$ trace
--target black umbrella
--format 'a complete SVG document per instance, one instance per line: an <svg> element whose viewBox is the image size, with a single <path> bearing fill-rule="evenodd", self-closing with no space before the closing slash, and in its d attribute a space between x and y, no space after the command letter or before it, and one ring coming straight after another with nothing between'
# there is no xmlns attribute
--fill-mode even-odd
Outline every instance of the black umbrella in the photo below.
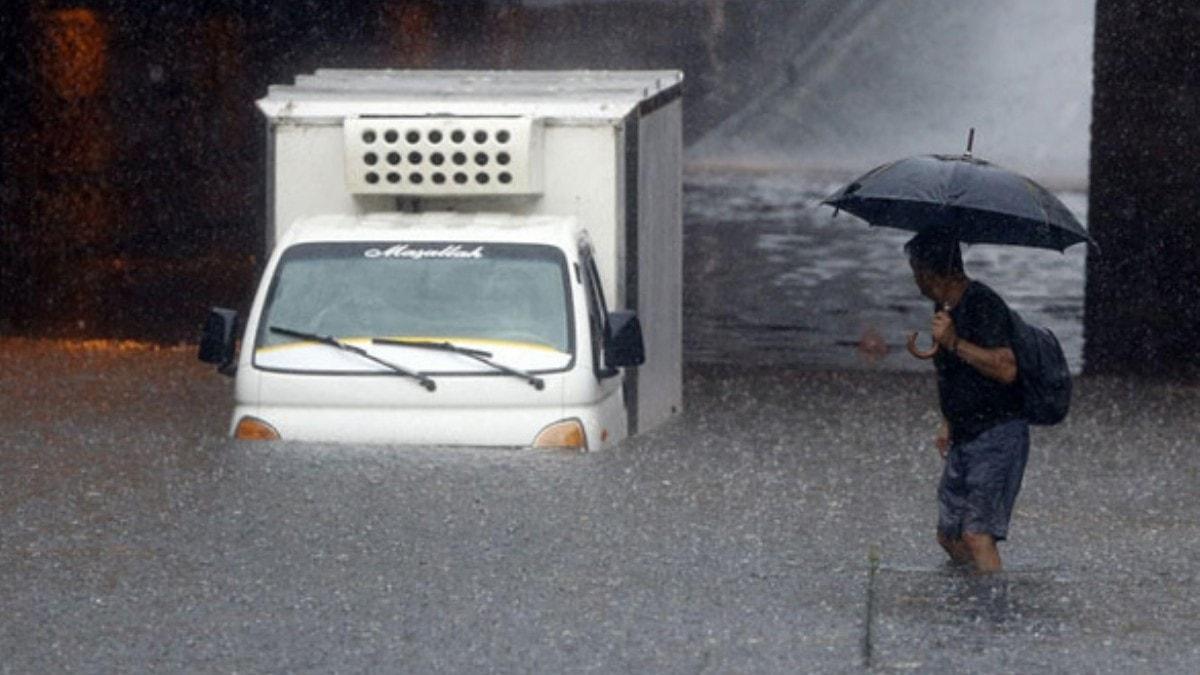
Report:
<svg viewBox="0 0 1200 675"><path fill-rule="evenodd" d="M1045 248L1061 251L1074 244L1093 241L1068 208L1050 192L1030 179L971 156L969 152L963 155L925 155L906 158L877 167L830 196L824 203L849 212L876 226L887 226L918 232L931 228L943 228L965 243L1007 244Z"/></svg>
<svg viewBox="0 0 1200 675"><path fill-rule="evenodd" d="M971 156L974 133L972 128L968 140L967 153L962 155L925 155L906 158L877 167L830 196L823 202L862 218L872 225L894 227L920 233L932 229L938 229L966 243L1004 244L1046 248L1060 251L1081 242L1095 243L1067 207L1054 195L1030 179ZM926 351L917 350L915 332L908 337L908 350L915 356L926 359L937 353L937 345Z"/></svg>

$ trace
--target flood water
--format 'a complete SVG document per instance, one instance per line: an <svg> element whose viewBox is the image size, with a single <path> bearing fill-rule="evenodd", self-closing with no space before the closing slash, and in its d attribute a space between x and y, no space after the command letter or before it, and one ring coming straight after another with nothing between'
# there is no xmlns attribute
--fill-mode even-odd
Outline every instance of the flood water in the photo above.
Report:
<svg viewBox="0 0 1200 675"><path fill-rule="evenodd" d="M0 584L0 672L341 672L966 673L1200 673L1200 583L1200 453L1195 452L1200 388L1107 377L1079 378L1070 415L1062 425L1037 429L1003 557L1007 572L983 584L946 568L932 535L940 461L931 443L938 421L934 378L915 373L689 366L684 372L685 409L677 420L602 452L575 455L518 450L241 442L226 439L234 384L195 359L195 350L120 343L0 339Z"/></svg>
<svg viewBox="0 0 1200 675"><path fill-rule="evenodd" d="M916 291L902 246L912 233L870 226L846 213L836 216L819 202L843 184L841 179L791 172L691 171L684 178L684 356L690 362L796 366L826 369L926 370L932 366L909 355L903 345L909 332L922 331L921 346L928 346L931 304ZM1064 253L1015 247L973 246L963 253L968 274L994 288L1029 322L1048 327L1059 337L1072 369L1078 372L1082 363L1085 248L1077 245ZM1086 224L1086 192L1063 192L1057 196Z"/></svg>

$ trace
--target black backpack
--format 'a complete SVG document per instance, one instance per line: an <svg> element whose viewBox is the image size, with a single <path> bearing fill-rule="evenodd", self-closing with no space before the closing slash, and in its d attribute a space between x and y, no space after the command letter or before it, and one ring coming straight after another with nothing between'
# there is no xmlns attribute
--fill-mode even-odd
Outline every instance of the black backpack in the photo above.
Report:
<svg viewBox="0 0 1200 675"><path fill-rule="evenodd" d="M1047 328L1027 324L1015 311L1011 311L1013 335L1013 350L1018 364L1018 379L1023 395L1023 416L1029 423L1037 425L1052 425L1061 422L1066 416L1069 409L1072 386L1071 376L1064 353L1056 336Z"/></svg>

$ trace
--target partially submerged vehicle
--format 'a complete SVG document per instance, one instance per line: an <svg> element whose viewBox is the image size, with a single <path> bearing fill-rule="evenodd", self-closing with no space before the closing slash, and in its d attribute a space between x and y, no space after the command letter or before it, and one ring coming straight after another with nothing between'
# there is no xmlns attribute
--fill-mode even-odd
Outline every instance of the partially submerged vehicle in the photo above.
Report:
<svg viewBox="0 0 1200 675"><path fill-rule="evenodd" d="M676 72L483 72L319 71L287 87L273 87L259 105L268 118L268 258L237 352L238 316L234 310L215 308L206 324L199 357L237 378L231 433L237 438L428 444L603 448L668 419L681 409L681 75Z"/></svg>

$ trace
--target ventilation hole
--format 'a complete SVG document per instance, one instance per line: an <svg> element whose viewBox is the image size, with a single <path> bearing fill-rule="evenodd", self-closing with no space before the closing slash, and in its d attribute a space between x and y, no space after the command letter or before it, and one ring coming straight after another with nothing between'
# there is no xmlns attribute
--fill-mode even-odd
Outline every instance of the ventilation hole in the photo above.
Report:
<svg viewBox="0 0 1200 675"><path fill-rule="evenodd" d="M378 156L372 152L364 155L363 160L365 164L370 165L375 165L378 161Z"/></svg>
<svg viewBox="0 0 1200 675"><path fill-rule="evenodd" d="M496 139L498 143L503 144L507 143L511 137L510 133L506 130L502 130L496 133Z"/></svg>
<svg viewBox="0 0 1200 675"><path fill-rule="evenodd" d="M414 164L421 164L423 157L419 152L411 152L408 156L409 163Z"/></svg>
<svg viewBox="0 0 1200 675"><path fill-rule="evenodd" d="M481 152L476 154L474 158L477 165L482 166L486 166L489 160L489 156L485 152Z"/></svg>
<svg viewBox="0 0 1200 675"><path fill-rule="evenodd" d="M433 153L430 157L430 162L436 166L440 166L444 163L445 159L444 155L440 153Z"/></svg>
<svg viewBox="0 0 1200 675"><path fill-rule="evenodd" d="M431 175L432 182L438 185L443 185L446 181L446 176L442 173L438 172Z"/></svg>
<svg viewBox="0 0 1200 675"><path fill-rule="evenodd" d="M399 183L401 179L400 173L394 172L389 172L386 177L387 181L392 184Z"/></svg>
<svg viewBox="0 0 1200 675"><path fill-rule="evenodd" d="M406 141L410 144L414 144L420 141L420 135L418 131L414 130L409 130L406 135Z"/></svg>
<svg viewBox="0 0 1200 675"><path fill-rule="evenodd" d="M465 173L459 172L454 174L454 179L455 183L460 184L464 184L468 182L468 177Z"/></svg>
<svg viewBox="0 0 1200 675"><path fill-rule="evenodd" d="M503 184L510 184L512 181L512 175L507 172L501 172L498 176L498 180Z"/></svg>
<svg viewBox="0 0 1200 675"><path fill-rule="evenodd" d="M366 182L370 184L375 184L379 182L379 175L374 172L368 172L365 176Z"/></svg>
<svg viewBox="0 0 1200 675"><path fill-rule="evenodd" d="M410 174L409 178L409 182L415 185L419 185L423 182L423 178L422 174L414 172Z"/></svg>
<svg viewBox="0 0 1200 675"><path fill-rule="evenodd" d="M456 130L451 133L451 138L452 142L457 143L462 143L465 139L465 133L460 130Z"/></svg>
<svg viewBox="0 0 1200 675"><path fill-rule="evenodd" d="M401 160L401 155L396 152L390 152L387 156L387 162L392 165L398 165Z"/></svg>
<svg viewBox="0 0 1200 675"><path fill-rule="evenodd" d="M375 131L371 130L363 131L362 137L362 141L366 144L372 144L377 140L377 136Z"/></svg>
<svg viewBox="0 0 1200 675"><path fill-rule="evenodd" d="M384 133L384 138L387 143L395 143L399 137L397 131L393 130L389 130Z"/></svg>
<svg viewBox="0 0 1200 675"><path fill-rule="evenodd" d="M443 136L442 132L437 130L429 131L428 139L431 144L438 144L443 140Z"/></svg>
<svg viewBox="0 0 1200 675"><path fill-rule="evenodd" d="M497 154L496 161L501 165L508 165L511 160L510 154L503 152Z"/></svg>
<svg viewBox="0 0 1200 675"><path fill-rule="evenodd" d="M483 185L488 183L490 179L489 175L483 172L479 172L475 178L477 183Z"/></svg>
<svg viewBox="0 0 1200 675"><path fill-rule="evenodd" d="M473 134L474 141L478 144L482 144L487 142L488 136L487 132L483 130L478 130Z"/></svg>
<svg viewBox="0 0 1200 675"><path fill-rule="evenodd" d="M460 152L458 152L453 155L452 160L454 164L459 165L463 165L467 162L467 158L465 154Z"/></svg>

